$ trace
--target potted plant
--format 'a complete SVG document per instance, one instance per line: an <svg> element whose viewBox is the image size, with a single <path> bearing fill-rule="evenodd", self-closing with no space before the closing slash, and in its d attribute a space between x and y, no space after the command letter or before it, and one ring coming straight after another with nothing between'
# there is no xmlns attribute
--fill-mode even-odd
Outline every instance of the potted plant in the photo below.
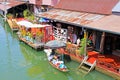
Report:
<svg viewBox="0 0 120 80"><path fill-rule="evenodd" d="M35 18L34 14L27 9L23 11L24 18L25 18L31 21L32 22L33 22Z"/></svg>
<svg viewBox="0 0 120 80"><path fill-rule="evenodd" d="M85 30L84 32L84 38L81 39L80 48L79 47L80 52L80 56L84 56L83 57L87 55L87 48L86 50L87 46L87 43L88 45L87 40L87 34Z"/></svg>

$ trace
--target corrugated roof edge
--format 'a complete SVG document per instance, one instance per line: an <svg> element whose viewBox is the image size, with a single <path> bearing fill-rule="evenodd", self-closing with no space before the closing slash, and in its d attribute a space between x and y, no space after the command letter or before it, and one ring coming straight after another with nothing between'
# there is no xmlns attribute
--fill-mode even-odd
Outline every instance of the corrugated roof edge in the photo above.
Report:
<svg viewBox="0 0 120 80"><path fill-rule="evenodd" d="M118 0L106 0L102 1L98 0L93 0L93 2L92 2L89 0L79 0L73 1L75 0L69 0L69 4L68 5L68 0L60 0L60 1L54 8L62 9L69 10L78 11L82 12L80 11L90 13L103 14L107 15L112 14L112 10L115 5L120 1Z"/></svg>

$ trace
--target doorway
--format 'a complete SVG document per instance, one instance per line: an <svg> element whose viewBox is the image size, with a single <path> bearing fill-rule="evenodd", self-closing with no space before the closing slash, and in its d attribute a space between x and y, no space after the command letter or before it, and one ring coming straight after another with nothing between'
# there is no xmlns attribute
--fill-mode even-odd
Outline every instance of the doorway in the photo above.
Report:
<svg viewBox="0 0 120 80"><path fill-rule="evenodd" d="M108 35L105 36L105 40L104 49L104 53L107 54L112 54L112 49L113 37L112 36L108 34Z"/></svg>
<svg viewBox="0 0 120 80"><path fill-rule="evenodd" d="M96 36L95 49L96 51L100 51L100 45L102 32L96 32Z"/></svg>

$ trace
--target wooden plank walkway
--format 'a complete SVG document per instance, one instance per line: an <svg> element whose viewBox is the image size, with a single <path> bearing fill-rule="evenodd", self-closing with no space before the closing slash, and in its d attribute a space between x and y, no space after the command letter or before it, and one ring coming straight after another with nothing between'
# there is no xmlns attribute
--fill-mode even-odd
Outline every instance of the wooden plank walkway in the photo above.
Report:
<svg viewBox="0 0 120 80"><path fill-rule="evenodd" d="M44 47L44 43L33 43L29 41L26 40L26 39L19 37L19 40L22 41L27 44L33 48L37 50L40 49L42 49Z"/></svg>
<svg viewBox="0 0 120 80"><path fill-rule="evenodd" d="M12 31L18 31L19 29L19 25L17 25L17 23L16 19L11 19L13 20L7 19L7 21Z"/></svg>

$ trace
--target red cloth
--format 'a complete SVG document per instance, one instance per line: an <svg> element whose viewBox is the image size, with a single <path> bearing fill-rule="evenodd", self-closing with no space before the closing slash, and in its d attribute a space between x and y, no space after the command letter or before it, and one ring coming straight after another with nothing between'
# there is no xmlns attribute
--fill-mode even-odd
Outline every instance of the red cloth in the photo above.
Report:
<svg viewBox="0 0 120 80"><path fill-rule="evenodd" d="M107 59L106 57L105 62L112 63L114 62L114 59L108 58Z"/></svg>
<svg viewBox="0 0 120 80"><path fill-rule="evenodd" d="M97 59L98 53L99 52L92 51L90 52L88 52L88 56L91 57L96 57Z"/></svg>
<svg viewBox="0 0 120 80"><path fill-rule="evenodd" d="M87 61L92 64L93 64L96 59L97 58L91 57L87 60Z"/></svg>

